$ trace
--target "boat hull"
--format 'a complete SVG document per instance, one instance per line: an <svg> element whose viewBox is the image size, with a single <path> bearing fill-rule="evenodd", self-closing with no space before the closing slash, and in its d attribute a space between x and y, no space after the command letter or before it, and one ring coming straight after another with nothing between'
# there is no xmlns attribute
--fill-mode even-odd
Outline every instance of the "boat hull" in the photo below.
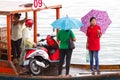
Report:
<svg viewBox="0 0 120 80"><path fill-rule="evenodd" d="M55 76L12 76L4 75L0 75L0 80L120 80L120 74L118 73L114 73L110 74L111 73L107 74L97 75L92 76L94 75L88 76L80 76L76 77L78 76L69 78L65 77L62 77L62 78Z"/></svg>

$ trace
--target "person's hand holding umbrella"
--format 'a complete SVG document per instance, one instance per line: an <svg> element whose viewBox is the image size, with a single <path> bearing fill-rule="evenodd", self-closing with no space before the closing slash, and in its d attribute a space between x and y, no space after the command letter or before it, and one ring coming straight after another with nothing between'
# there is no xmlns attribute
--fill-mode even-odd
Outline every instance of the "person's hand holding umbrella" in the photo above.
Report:
<svg viewBox="0 0 120 80"><path fill-rule="evenodd" d="M101 35L101 30L98 30L98 37L100 38L102 34Z"/></svg>

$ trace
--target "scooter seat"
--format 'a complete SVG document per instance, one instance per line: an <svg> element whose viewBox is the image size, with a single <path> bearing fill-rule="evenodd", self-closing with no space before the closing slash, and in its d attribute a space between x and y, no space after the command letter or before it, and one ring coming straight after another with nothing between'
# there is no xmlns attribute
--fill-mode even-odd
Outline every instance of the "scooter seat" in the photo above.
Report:
<svg viewBox="0 0 120 80"><path fill-rule="evenodd" d="M31 50L36 50L36 48L29 48L25 49L26 51Z"/></svg>

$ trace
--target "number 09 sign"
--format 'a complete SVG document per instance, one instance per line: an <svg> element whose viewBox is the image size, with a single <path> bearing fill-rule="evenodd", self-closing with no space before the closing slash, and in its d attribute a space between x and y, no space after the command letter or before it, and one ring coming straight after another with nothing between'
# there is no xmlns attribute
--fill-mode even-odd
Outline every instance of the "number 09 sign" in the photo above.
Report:
<svg viewBox="0 0 120 80"><path fill-rule="evenodd" d="M34 0L33 6L35 7L33 8L38 8L42 7L42 0Z"/></svg>

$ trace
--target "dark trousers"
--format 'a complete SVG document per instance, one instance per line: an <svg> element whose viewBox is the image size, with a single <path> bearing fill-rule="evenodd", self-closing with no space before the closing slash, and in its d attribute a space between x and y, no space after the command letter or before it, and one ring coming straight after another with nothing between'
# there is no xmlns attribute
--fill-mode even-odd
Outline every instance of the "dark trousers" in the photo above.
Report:
<svg viewBox="0 0 120 80"><path fill-rule="evenodd" d="M11 40L12 50L13 59L14 58L19 58L21 53L21 45L22 39L23 38L19 39L16 41Z"/></svg>
<svg viewBox="0 0 120 80"><path fill-rule="evenodd" d="M60 49L60 56L59 67L58 72L59 70L58 74L61 75L62 71L62 66L64 62L65 58L66 55L66 75L68 75L69 74L70 64L72 53L72 49Z"/></svg>

